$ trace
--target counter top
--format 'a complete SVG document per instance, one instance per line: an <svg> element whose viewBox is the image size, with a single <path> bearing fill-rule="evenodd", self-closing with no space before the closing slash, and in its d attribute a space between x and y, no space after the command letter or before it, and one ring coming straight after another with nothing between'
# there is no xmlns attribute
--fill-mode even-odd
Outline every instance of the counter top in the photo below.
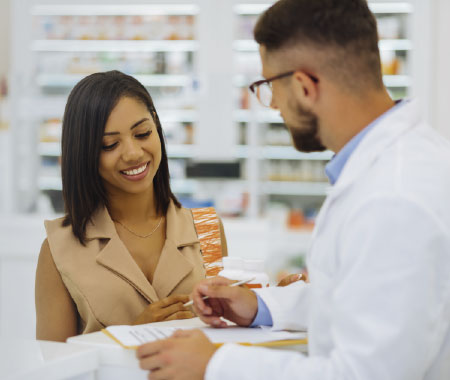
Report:
<svg viewBox="0 0 450 380"><path fill-rule="evenodd" d="M42 341L8 338L0 337L0 378L3 380L27 380L31 379L36 380L50 380L65 379L85 374L94 373L98 367L98 357L97 350L91 347L46 341Z"/></svg>

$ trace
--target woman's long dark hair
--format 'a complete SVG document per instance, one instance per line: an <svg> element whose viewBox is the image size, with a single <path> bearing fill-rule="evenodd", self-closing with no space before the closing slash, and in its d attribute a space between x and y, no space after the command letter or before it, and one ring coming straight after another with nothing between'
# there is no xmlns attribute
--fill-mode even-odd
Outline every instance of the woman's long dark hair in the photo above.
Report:
<svg viewBox="0 0 450 380"><path fill-rule="evenodd" d="M84 246L86 242L86 226L95 211L102 206L107 206L107 195L99 173L99 160L103 143L103 136L106 123L110 114L121 98L126 97L131 97L143 103L152 115L161 143L161 161L153 181L157 213L166 214L170 201L174 202L177 207L182 207L170 189L168 163L163 133L159 119L151 97L145 87L134 78L118 71L110 71L90 75L81 80L70 93L65 109L62 128L62 154L61 158L62 184L66 215L63 222L64 226L71 225L73 233Z"/></svg>

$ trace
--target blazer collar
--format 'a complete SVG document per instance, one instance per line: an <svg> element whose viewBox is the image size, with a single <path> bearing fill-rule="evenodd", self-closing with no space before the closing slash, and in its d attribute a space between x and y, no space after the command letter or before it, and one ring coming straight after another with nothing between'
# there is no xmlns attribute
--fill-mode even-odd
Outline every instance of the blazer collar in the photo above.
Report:
<svg viewBox="0 0 450 380"><path fill-rule="evenodd" d="M117 234L114 224L106 207L99 208L92 217L86 228L86 234L89 240L106 239L106 244L101 248L96 257L97 262L120 277L131 285L149 302L154 302L169 295L172 290L193 270L192 265L183 255L179 248L190 245L199 244L199 242L193 222L190 210L176 207L171 200L166 216L166 240L156 269L153 278L153 285L149 282Z"/></svg>
<svg viewBox="0 0 450 380"><path fill-rule="evenodd" d="M98 208L91 217L90 221L86 224L86 236L88 240L95 239L99 239L112 238L117 234L114 223L111 218L107 208L104 206Z"/></svg>
<svg viewBox="0 0 450 380"><path fill-rule="evenodd" d="M171 200L166 215L166 240L170 240L177 248L198 243L199 241L193 221L191 210L184 208L177 208Z"/></svg>
<svg viewBox="0 0 450 380"><path fill-rule="evenodd" d="M199 243L198 237L192 220L192 214L189 209L181 208L177 208L174 203L170 201L166 216L166 240L170 240L175 246L180 247ZM86 235L87 239L105 239L117 236L115 226L106 207L103 206L98 208L91 218L86 227Z"/></svg>

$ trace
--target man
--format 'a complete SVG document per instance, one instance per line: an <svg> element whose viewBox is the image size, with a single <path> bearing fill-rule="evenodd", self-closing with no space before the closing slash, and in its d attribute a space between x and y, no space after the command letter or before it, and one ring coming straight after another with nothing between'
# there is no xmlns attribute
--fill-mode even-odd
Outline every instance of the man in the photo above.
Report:
<svg viewBox="0 0 450 380"><path fill-rule="evenodd" d="M325 380L351 379L366 380L449 380L450 374L450 145L420 119L417 103L410 101L393 102L383 86L377 40L376 22L364 0L280 0L261 16L255 28L255 38L259 45L265 80L250 86L262 102L279 110L291 134L295 148L304 151L317 151L327 148L337 153L325 169L333 187L319 213L307 262L311 284L300 281L283 288L268 288L253 292L243 287L229 287L230 281L220 278L203 281L194 290L192 295L196 311L205 322L217 327L223 326L222 316L243 326L262 324L272 325L274 329L308 329L309 357L299 353L227 344L217 350L199 330L180 332L169 339L141 346L137 352L142 368L151 370L149 379L292 379ZM263 91L265 84L272 91Z"/></svg>

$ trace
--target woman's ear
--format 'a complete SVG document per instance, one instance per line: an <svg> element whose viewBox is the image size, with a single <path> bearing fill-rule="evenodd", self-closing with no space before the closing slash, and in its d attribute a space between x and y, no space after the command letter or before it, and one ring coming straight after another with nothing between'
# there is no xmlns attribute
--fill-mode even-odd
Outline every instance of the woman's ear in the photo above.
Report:
<svg viewBox="0 0 450 380"><path fill-rule="evenodd" d="M300 103L309 107L313 107L316 102L318 98L318 93L319 89L318 86L318 82L314 80L311 76L302 71L296 71L293 75L293 83L294 95Z"/></svg>

